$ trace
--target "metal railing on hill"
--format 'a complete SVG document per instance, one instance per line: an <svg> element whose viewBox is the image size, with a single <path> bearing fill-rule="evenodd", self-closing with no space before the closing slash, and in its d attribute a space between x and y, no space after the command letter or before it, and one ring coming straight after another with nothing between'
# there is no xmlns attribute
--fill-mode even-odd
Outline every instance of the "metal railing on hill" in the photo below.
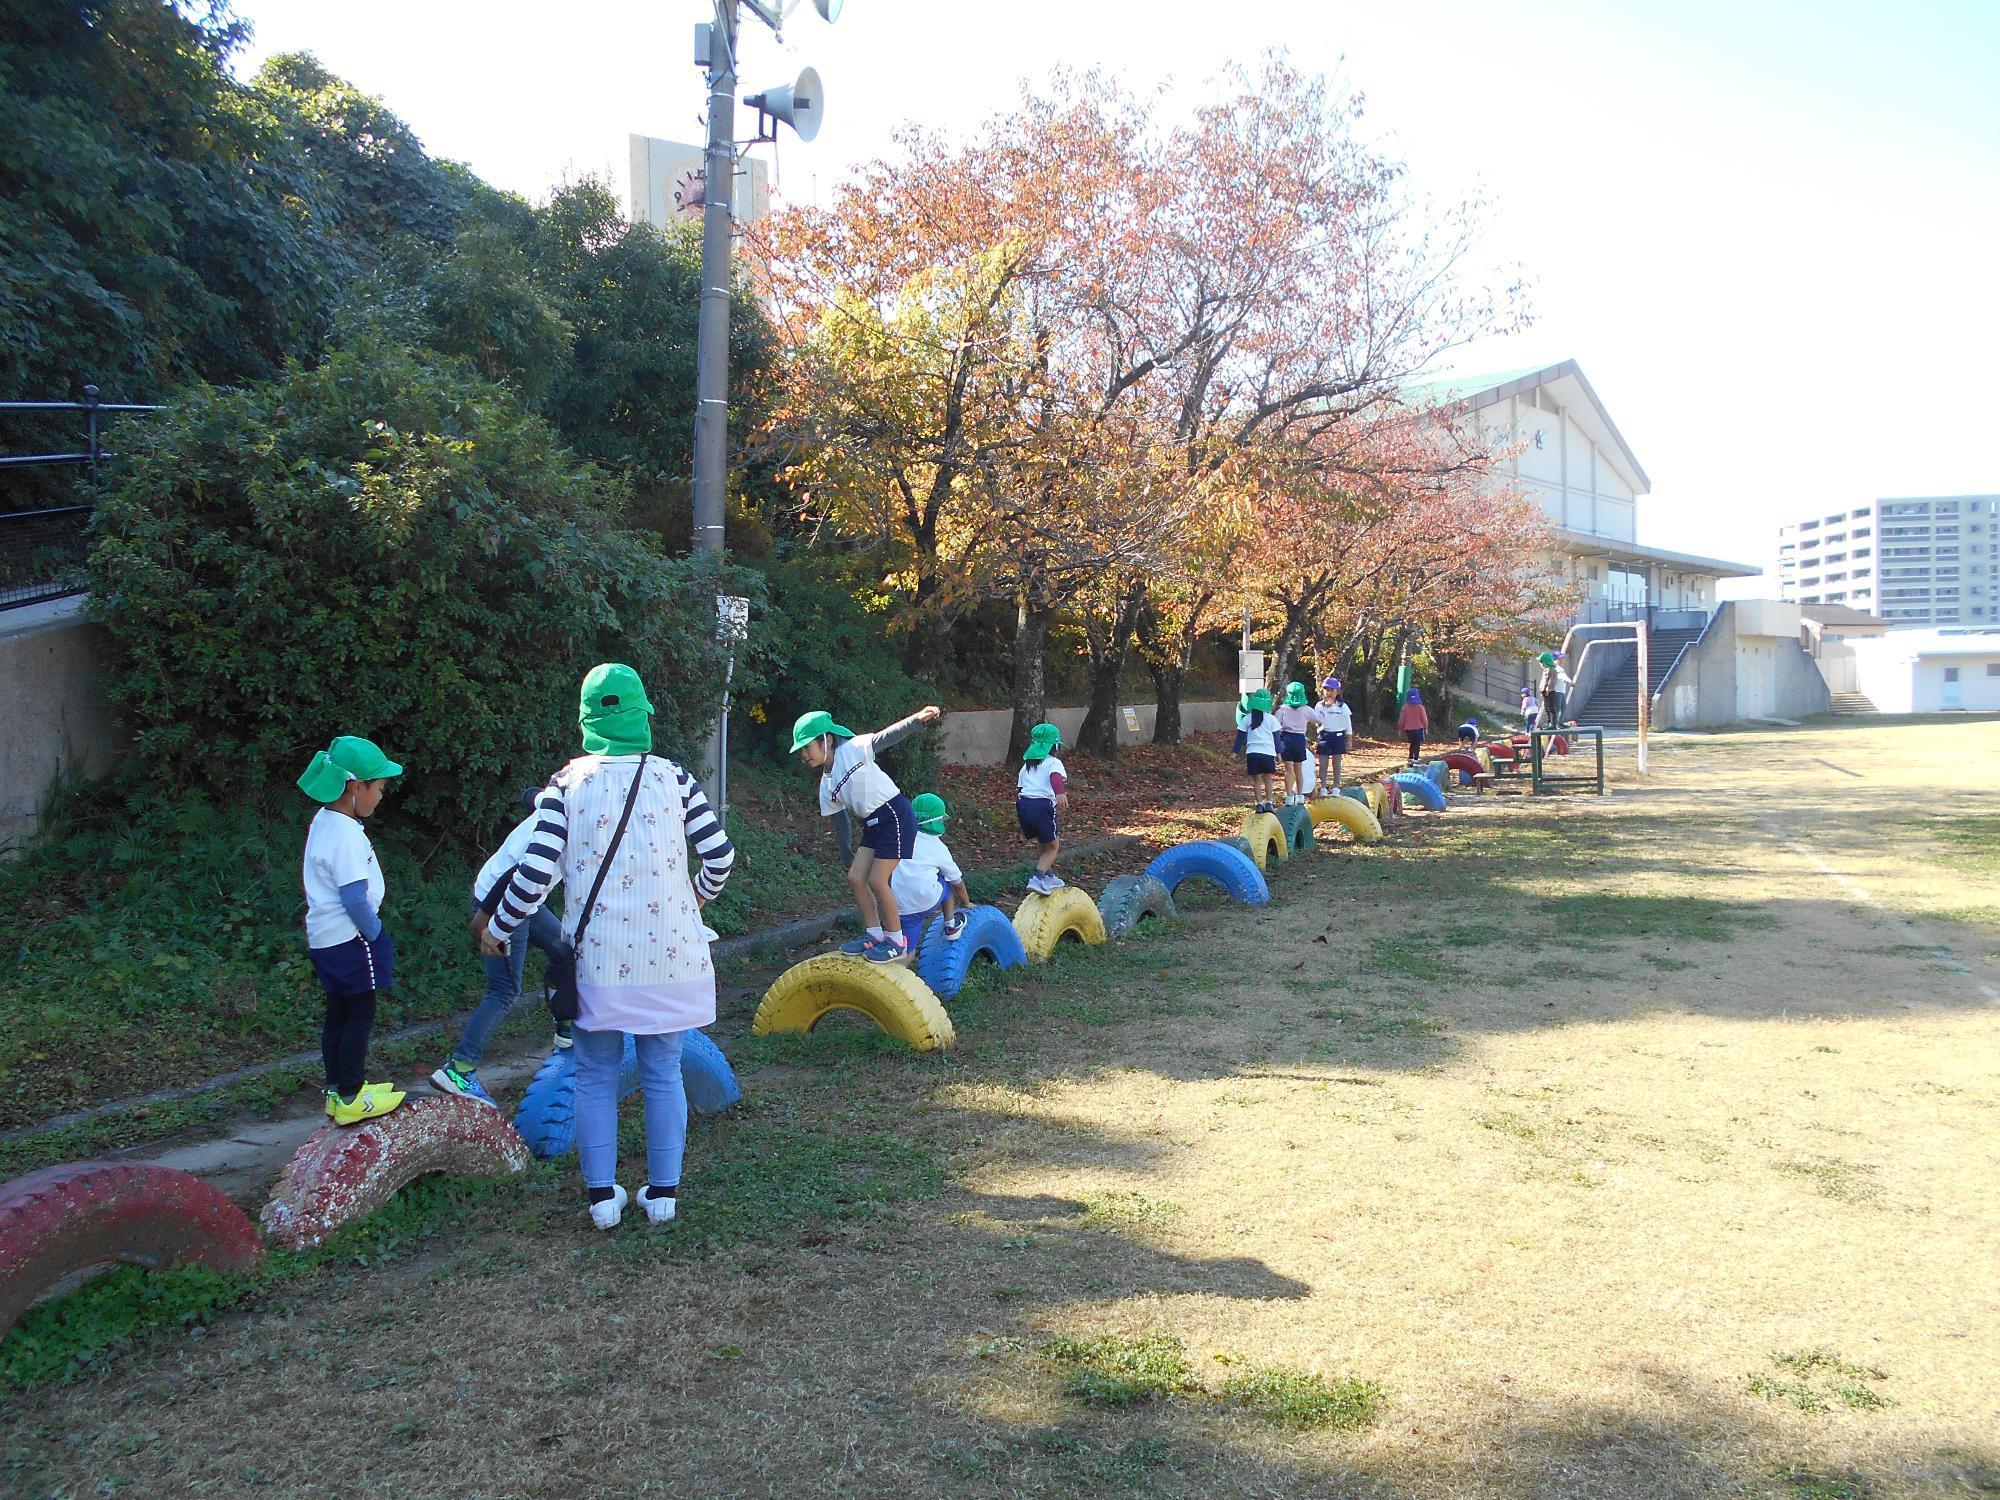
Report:
<svg viewBox="0 0 2000 1500"><path fill-rule="evenodd" d="M16 509L0 508L0 610L38 603L83 592L87 585L86 565L89 525L95 506L89 503ZM96 385L85 385L83 401L0 401L0 414L80 413L83 417L82 446L71 450L44 452L0 452L0 473L39 468L84 468L88 486L94 490L102 463L117 456L103 444L104 418L113 415L149 413L161 409L154 405L102 402Z"/></svg>

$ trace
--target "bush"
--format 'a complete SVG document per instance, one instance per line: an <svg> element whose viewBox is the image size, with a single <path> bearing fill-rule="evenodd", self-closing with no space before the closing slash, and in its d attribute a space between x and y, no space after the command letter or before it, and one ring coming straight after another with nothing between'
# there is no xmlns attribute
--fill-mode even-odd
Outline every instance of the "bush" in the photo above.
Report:
<svg viewBox="0 0 2000 1500"><path fill-rule="evenodd" d="M289 782L335 733L367 734L409 769L397 802L411 815L440 826L484 822L511 805L514 791L576 753L575 698L582 675L597 660L630 660L649 681L658 749L687 759L722 688L712 600L718 586L756 590L755 578L663 556L652 543L614 528L624 498L616 483L563 451L544 422L524 414L511 393L424 354L373 340L334 353L320 367L232 391L203 388L142 431L100 508L92 561L95 615L108 627L116 650L113 687L145 766L165 794L254 792Z"/></svg>

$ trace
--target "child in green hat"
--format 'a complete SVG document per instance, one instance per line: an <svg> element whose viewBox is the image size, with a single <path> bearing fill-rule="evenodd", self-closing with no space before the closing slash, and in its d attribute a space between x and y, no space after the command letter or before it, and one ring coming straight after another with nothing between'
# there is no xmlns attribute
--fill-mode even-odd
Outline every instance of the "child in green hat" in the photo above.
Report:
<svg viewBox="0 0 2000 1500"><path fill-rule="evenodd" d="M1276 737L1278 728L1270 692L1261 688L1239 701L1236 728L1243 734L1246 772L1252 783L1256 812L1273 811L1273 781L1277 768L1278 747Z"/></svg>
<svg viewBox="0 0 2000 1500"><path fill-rule="evenodd" d="M842 950L876 964L902 962L911 957L892 884L896 865L912 855L918 830L910 801L877 762L876 754L940 718L942 710L933 704L878 732L859 734L834 722L826 710L810 710L795 720L791 750L809 767L819 771L819 803L822 816L835 819L836 835L843 858L850 858L851 833L845 814L861 822L861 847L851 853L848 878L864 928L864 936L842 945Z"/></svg>
<svg viewBox="0 0 2000 1500"><path fill-rule="evenodd" d="M392 1112L405 1096L391 1084L365 1081L366 1054L380 994L392 988L393 943L378 917L386 885L362 823L380 807L387 781L403 771L372 742L357 736L340 736L315 756L296 784L321 805L309 828L303 859L307 941L314 971L325 993L322 1050L327 1114L336 1125L351 1125Z"/></svg>
<svg viewBox="0 0 2000 1500"><path fill-rule="evenodd" d="M1046 721L1034 727L1017 776L1017 820L1024 838L1038 844L1035 870L1026 883L1029 892L1046 895L1059 889L1066 883L1052 872L1060 847L1058 813L1067 811L1067 782L1065 765L1054 753L1060 743L1060 728Z"/></svg>
<svg viewBox="0 0 2000 1500"><path fill-rule="evenodd" d="M1308 726L1316 720L1308 701L1306 687L1301 680L1287 684L1283 705L1277 709L1278 731L1276 737L1287 805L1302 805L1305 800L1304 768L1309 756Z"/></svg>
<svg viewBox="0 0 2000 1500"><path fill-rule="evenodd" d="M918 830L912 855L897 864L891 878L906 944L913 949L920 943L927 921L942 912L944 938L955 941L962 933L971 901L962 872L942 838L949 811L943 799L934 793L923 793L911 800Z"/></svg>

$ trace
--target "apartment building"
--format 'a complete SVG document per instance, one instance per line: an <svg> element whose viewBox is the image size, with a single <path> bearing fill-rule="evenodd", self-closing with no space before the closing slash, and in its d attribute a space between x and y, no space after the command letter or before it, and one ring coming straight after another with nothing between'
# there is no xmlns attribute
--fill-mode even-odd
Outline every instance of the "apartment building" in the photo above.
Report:
<svg viewBox="0 0 2000 1500"><path fill-rule="evenodd" d="M1872 613L1898 628L1989 624L2000 617L2000 494L1882 498L1860 507L1811 517L1779 527L1776 571L1781 599L1805 605L1843 605Z"/></svg>

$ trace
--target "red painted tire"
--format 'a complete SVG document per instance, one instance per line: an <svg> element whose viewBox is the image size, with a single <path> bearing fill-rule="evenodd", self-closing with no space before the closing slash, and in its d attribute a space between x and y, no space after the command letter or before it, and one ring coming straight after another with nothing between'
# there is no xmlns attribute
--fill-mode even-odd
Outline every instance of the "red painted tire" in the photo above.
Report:
<svg viewBox="0 0 2000 1500"><path fill-rule="evenodd" d="M525 1142L499 1111L471 1099L442 1094L410 1099L390 1114L354 1127L322 1126L299 1148L279 1180L259 1219L272 1244L288 1249L303 1249L322 1243L333 1231L386 1205L409 1181L435 1173L469 1176L492 1176L525 1170L531 1158Z"/></svg>
<svg viewBox="0 0 2000 1500"><path fill-rule="evenodd" d="M1569 752L1570 747L1568 739L1562 735L1555 735L1551 741L1550 748L1553 754L1557 756L1566 756Z"/></svg>
<svg viewBox="0 0 2000 1500"><path fill-rule="evenodd" d="M1383 777L1380 783L1384 792L1386 808L1392 815L1401 816L1403 812L1401 786L1391 777Z"/></svg>
<svg viewBox="0 0 2000 1500"><path fill-rule="evenodd" d="M4 1333L35 1300L69 1276L99 1264L126 1263L153 1269L194 1263L217 1269L248 1269L258 1261L263 1249L256 1229L245 1214L218 1189L182 1170L150 1165L91 1162L46 1168L0 1186L0 1333Z"/></svg>
<svg viewBox="0 0 2000 1500"><path fill-rule="evenodd" d="M1444 762L1449 769L1475 775L1482 774L1485 769L1475 755L1462 751L1453 750L1444 755Z"/></svg>

